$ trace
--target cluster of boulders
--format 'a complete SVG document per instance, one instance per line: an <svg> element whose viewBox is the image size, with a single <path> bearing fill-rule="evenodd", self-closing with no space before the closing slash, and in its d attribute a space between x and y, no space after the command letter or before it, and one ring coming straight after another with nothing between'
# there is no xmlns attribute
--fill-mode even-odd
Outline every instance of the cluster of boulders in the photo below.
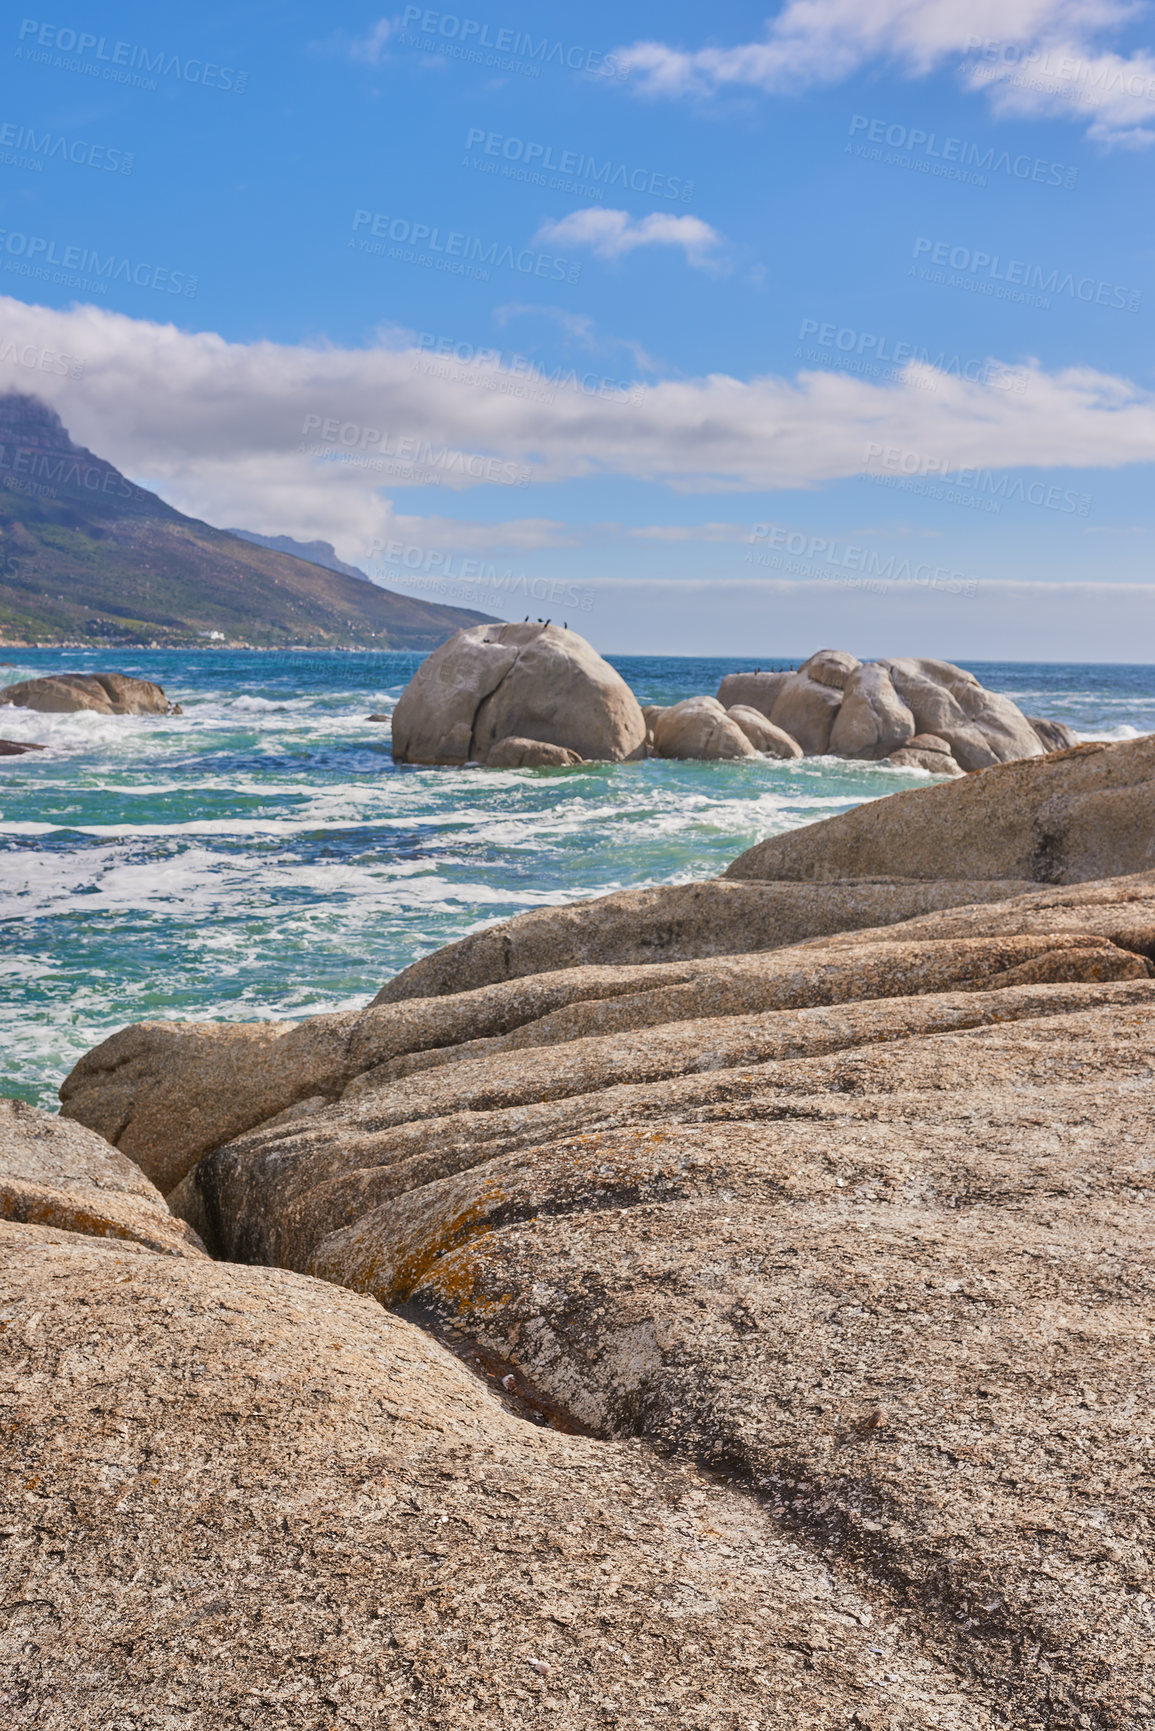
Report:
<svg viewBox="0 0 1155 1731"><path fill-rule="evenodd" d="M723 678L716 697L695 696L673 705L641 708L621 677L576 632L529 621L519 625L480 626L460 631L425 661L402 694L393 717L393 755L397 762L450 765L477 763L493 768L564 767L585 761L633 761L647 756L695 760L828 755L919 769L946 776L1068 748L1079 742L1070 727L1025 716L1010 699L986 690L971 673L944 661L895 659L864 663L845 651L820 650L795 671L734 673Z"/></svg>
<svg viewBox="0 0 1155 1731"><path fill-rule="evenodd" d="M886 763L950 776L1077 745L1079 737L1064 724L1028 717L1008 698L986 690L972 674L946 661L900 658L864 663L844 650L820 650L796 670L734 673L724 677L715 698L695 697L666 708L646 708L647 747L655 756L698 759L743 758L761 754L785 759L821 755Z"/></svg>
<svg viewBox="0 0 1155 1731"><path fill-rule="evenodd" d="M89 712L120 715L181 714L181 706L169 702L162 687L152 682L115 673L103 674L68 673L37 678L0 688L0 706L12 706L50 714Z"/></svg>

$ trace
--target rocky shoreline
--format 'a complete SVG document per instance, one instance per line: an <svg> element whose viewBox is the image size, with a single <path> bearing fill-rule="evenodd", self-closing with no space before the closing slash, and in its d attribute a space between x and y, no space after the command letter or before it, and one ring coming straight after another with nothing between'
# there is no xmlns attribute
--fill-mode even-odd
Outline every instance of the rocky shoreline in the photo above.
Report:
<svg viewBox="0 0 1155 1731"><path fill-rule="evenodd" d="M525 913L412 964L363 1009L292 1024L143 1023L105 1040L63 1084L61 1118L13 1104L0 1108L0 1339L10 1625L1 1690L14 1725L438 1725L929 1727L1125 1728L1151 1721L1149 1479L1155 1376L1149 1287L1155 1068L1155 741L1145 738L1013 760L872 803L751 848L719 879Z"/></svg>

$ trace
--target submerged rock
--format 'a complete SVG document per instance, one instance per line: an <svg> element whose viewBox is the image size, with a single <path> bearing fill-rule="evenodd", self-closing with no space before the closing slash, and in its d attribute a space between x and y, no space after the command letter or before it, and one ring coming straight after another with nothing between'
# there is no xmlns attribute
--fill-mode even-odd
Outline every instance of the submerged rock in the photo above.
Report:
<svg viewBox="0 0 1155 1731"><path fill-rule="evenodd" d="M45 745L29 742L19 742L0 738L0 756L8 756L21 755L47 749Z"/></svg>
<svg viewBox="0 0 1155 1731"><path fill-rule="evenodd" d="M472 627L458 632L423 661L399 699L392 718L392 751L397 762L432 765L460 765L472 760L483 764L499 741L513 736L563 748L588 761L622 761L644 755L646 729L640 708L623 680L579 634L556 626L527 623Z"/></svg>

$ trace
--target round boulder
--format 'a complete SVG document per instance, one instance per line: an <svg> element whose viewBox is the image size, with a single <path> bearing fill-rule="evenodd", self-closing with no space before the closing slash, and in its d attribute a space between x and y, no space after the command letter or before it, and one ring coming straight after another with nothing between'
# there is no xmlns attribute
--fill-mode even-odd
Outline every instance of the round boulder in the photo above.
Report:
<svg viewBox="0 0 1155 1731"><path fill-rule="evenodd" d="M916 733L913 713L899 697L885 668L875 663L858 666L849 676L844 687L842 701L831 730L829 750L840 757L877 761L908 743Z"/></svg>
<svg viewBox="0 0 1155 1731"><path fill-rule="evenodd" d="M917 734L902 747L889 754L887 761L898 767L920 768L939 775L954 776L964 773L955 760L948 744L943 738L929 734Z"/></svg>
<svg viewBox="0 0 1155 1731"><path fill-rule="evenodd" d="M392 719L392 751L397 762L432 765L460 765L470 761L486 763L496 743L511 737L561 747L587 761L626 761L644 756L646 728L641 709L625 682L579 634L557 626L528 623L475 626L458 632L423 661L399 699Z"/></svg>
<svg viewBox="0 0 1155 1731"><path fill-rule="evenodd" d="M735 706L747 707L759 712L768 719L771 715L776 698L791 675L786 672L755 671L726 674L722 679L716 694L718 700L728 711Z"/></svg>
<svg viewBox="0 0 1155 1731"><path fill-rule="evenodd" d="M646 730L645 739L645 748L648 755L652 755L654 751L654 728L658 717L664 713L667 706L653 704L641 706Z"/></svg>
<svg viewBox="0 0 1155 1731"><path fill-rule="evenodd" d="M861 664L857 658L848 652L826 649L817 652L801 665L799 672L817 683L839 690L845 689L848 681Z"/></svg>
<svg viewBox="0 0 1155 1731"><path fill-rule="evenodd" d="M804 671L788 676L775 702L770 719L774 725L796 740L805 755L823 755L829 750L832 726L842 700L841 688L812 679Z"/></svg>
<svg viewBox="0 0 1155 1731"><path fill-rule="evenodd" d="M899 696L913 714L917 730L937 735L947 741L957 762L967 771L1044 754L1042 742L1025 716L1010 699L986 690L973 675L955 665L930 659L908 658L882 661Z"/></svg>
<svg viewBox="0 0 1155 1731"><path fill-rule="evenodd" d="M801 747L789 734L769 721L759 709L737 703L726 710L731 720L737 723L757 752L782 759L800 758L803 754Z"/></svg>
<svg viewBox="0 0 1155 1731"><path fill-rule="evenodd" d="M654 726L654 748L656 755L665 758L689 760L709 760L747 758L758 754L740 724L732 719L716 698L702 696L688 699L667 708L656 718Z"/></svg>

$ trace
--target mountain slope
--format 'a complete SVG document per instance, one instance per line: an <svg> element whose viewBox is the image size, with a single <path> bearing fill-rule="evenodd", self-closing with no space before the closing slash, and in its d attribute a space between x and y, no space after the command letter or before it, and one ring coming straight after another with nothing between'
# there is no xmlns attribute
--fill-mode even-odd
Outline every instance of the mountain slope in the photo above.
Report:
<svg viewBox="0 0 1155 1731"><path fill-rule="evenodd" d="M337 556L331 543L319 540L305 543L285 535L273 537L235 527L229 527L225 532L254 545L285 553L330 570L367 581L365 573L358 568L341 561Z"/></svg>
<svg viewBox="0 0 1155 1731"><path fill-rule="evenodd" d="M128 481L114 466L73 443L57 414L36 398L13 393L0 396L0 641L42 643L85 640L187 642L216 631L232 642L266 645L291 643L423 650L435 647L460 627L490 621L491 615L415 600L348 574L239 537L183 515L155 495Z"/></svg>

